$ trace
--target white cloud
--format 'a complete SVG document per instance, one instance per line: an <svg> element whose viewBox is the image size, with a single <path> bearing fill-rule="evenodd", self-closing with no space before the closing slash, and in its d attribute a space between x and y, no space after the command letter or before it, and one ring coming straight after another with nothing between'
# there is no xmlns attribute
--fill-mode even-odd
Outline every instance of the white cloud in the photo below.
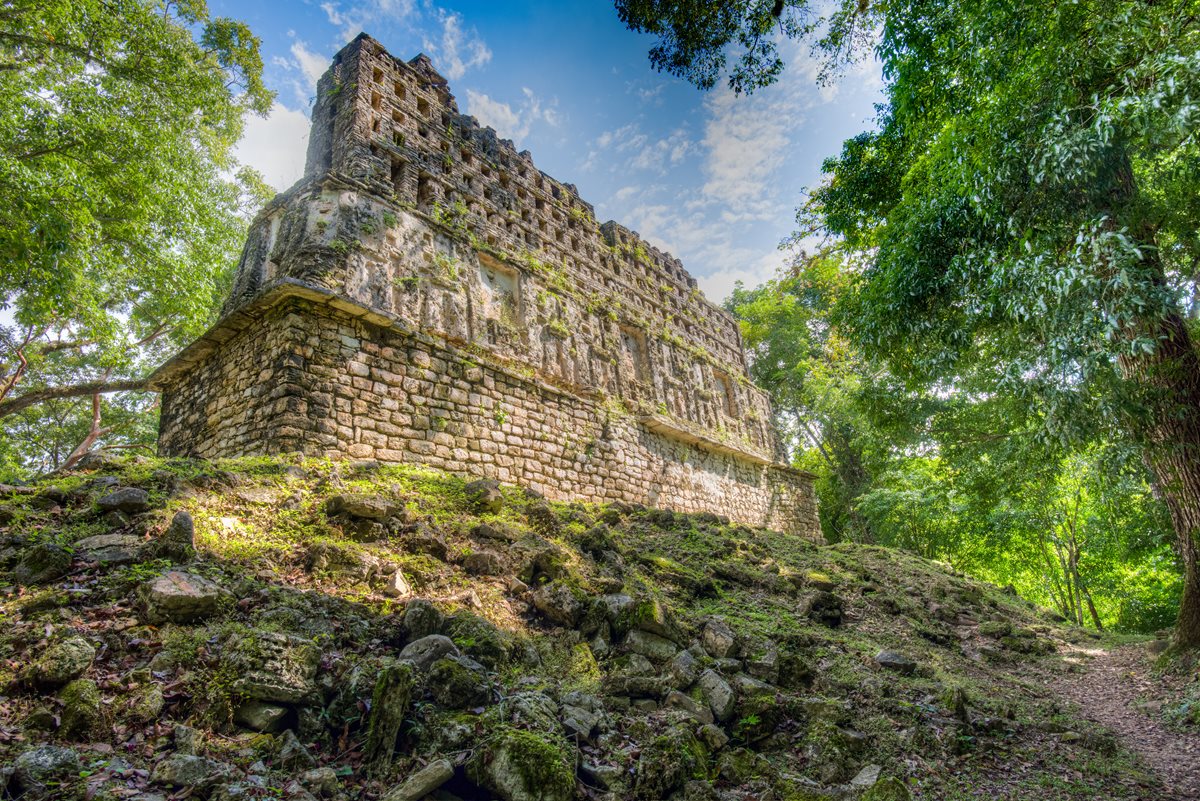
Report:
<svg viewBox="0 0 1200 801"><path fill-rule="evenodd" d="M697 280L706 297L718 304L722 303L733 291L737 283L741 282L746 288L754 288L775 277L785 262L784 254L773 251L746 262L742 262L742 266L723 267L714 272L698 277Z"/></svg>
<svg viewBox="0 0 1200 801"><path fill-rule="evenodd" d="M363 31L385 21L402 21L411 19L416 11L415 0L367 0L367 2L352 5L344 11L338 2L326 2L321 5L331 23L341 29L341 39L348 41Z"/></svg>
<svg viewBox="0 0 1200 801"><path fill-rule="evenodd" d="M309 50L305 42L297 40L292 44L290 51L296 64L307 80L309 89L315 90L318 80L329 67L332 58Z"/></svg>
<svg viewBox="0 0 1200 801"><path fill-rule="evenodd" d="M491 60L492 52L474 27L467 26L461 14L440 7L427 0L419 4L414 0L358 0L347 5L333 0L328 0L321 5L330 23L339 28L343 41L348 41L362 31L373 32L397 24L407 33L420 37L423 46L439 71L452 81L460 78L471 69L484 66Z"/></svg>
<svg viewBox="0 0 1200 801"><path fill-rule="evenodd" d="M424 46L429 52L439 70L450 80L461 78L469 69L485 65L491 60L492 54L490 50L474 28L464 29L462 16L455 12L449 12L436 7L434 11L441 26L441 39L439 44L426 37Z"/></svg>
<svg viewBox="0 0 1200 801"><path fill-rule="evenodd" d="M644 136L639 150L630 163L633 168L649 170L665 174L668 166L674 166L681 162L686 155L693 150L694 144L689 138L685 130L681 128L674 131L666 137L650 143L645 143Z"/></svg>
<svg viewBox="0 0 1200 801"><path fill-rule="evenodd" d="M234 154L238 161L259 171L271 186L281 191L289 187L302 177L303 173L310 123L304 113L289 109L276 101L267 118L250 115L242 138L235 147Z"/></svg>
<svg viewBox="0 0 1200 801"><path fill-rule="evenodd" d="M621 188L612 194L610 201L616 203L622 203L634 197L642 191L641 186L629 185Z"/></svg>
<svg viewBox="0 0 1200 801"><path fill-rule="evenodd" d="M630 123L617 129L602 132L592 143L592 149L584 162L583 169L591 169L598 163L603 151L609 150L617 154L625 154L624 160L610 159L612 168L624 171L642 170L665 174L668 167L677 165L690 153L694 151L695 145L684 127L677 128L665 137L654 139L640 129L638 123Z"/></svg>
<svg viewBox="0 0 1200 801"><path fill-rule="evenodd" d="M466 90L468 113L477 118L481 124L492 127L501 136L512 139L518 146L529 133L535 123L541 121L551 126L558 126L559 116L552 106L545 106L542 100L530 89L526 87L522 89L522 99L519 106L515 109L509 104L494 99L484 93L470 89Z"/></svg>

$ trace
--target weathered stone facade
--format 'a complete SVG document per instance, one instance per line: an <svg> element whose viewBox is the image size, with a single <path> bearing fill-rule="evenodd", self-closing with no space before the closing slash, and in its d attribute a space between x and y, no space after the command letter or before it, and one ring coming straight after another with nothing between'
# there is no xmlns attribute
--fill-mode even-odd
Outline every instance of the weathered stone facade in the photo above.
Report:
<svg viewBox="0 0 1200 801"><path fill-rule="evenodd" d="M270 203L255 221L220 323L155 374L152 383L163 391L160 450L164 455L229 456L297 451L385 461L412 461L531 486L552 498L618 499L687 511L712 511L744 522L815 537L819 535L810 476L783 466L767 397L748 377L736 320L705 300L679 262L611 221L600 226L573 186L558 182L534 168L530 156L458 112L455 101L426 58L398 61L365 34L342 50L319 84L305 178Z"/></svg>

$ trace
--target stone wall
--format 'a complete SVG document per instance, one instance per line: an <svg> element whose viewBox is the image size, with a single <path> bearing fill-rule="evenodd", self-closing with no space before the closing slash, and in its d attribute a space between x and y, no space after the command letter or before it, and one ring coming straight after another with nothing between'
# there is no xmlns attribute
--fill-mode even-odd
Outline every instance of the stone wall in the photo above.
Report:
<svg viewBox="0 0 1200 801"><path fill-rule="evenodd" d="M644 419L598 397L586 398L514 372L490 359L449 348L438 339L400 328L365 310L313 289L286 285L268 293L191 363L177 362L174 370L187 380L167 381L162 404L160 449L164 454L212 457L291 452L396 462L417 462L468 475L490 477L536 489L552 499L618 500L689 512L713 511L739 522L819 538L811 480L807 475L707 443L661 419Z"/></svg>

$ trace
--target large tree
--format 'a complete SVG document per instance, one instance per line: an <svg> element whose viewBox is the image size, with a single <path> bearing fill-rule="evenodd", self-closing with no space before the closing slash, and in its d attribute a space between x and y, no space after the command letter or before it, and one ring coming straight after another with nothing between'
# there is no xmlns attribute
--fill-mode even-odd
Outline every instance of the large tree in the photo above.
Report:
<svg viewBox="0 0 1200 801"><path fill-rule="evenodd" d="M148 366L201 331L216 309L245 231L245 205L258 201L262 185L251 172L237 170L231 154L248 112L266 113L273 97L262 84L258 39L239 21L210 17L202 0L10 0L0 3L0 309L0 425L8 436L19 430L36 431L40 405L76 399L73 414L84 418L80 447L63 452L61 441L11 458L27 467L54 467L78 457L112 428L101 423L106 393L141 389Z"/></svg>
<svg viewBox="0 0 1200 801"><path fill-rule="evenodd" d="M1183 645L1200 646L1200 367L1194 337L1200 227L1200 3L1191 1L1081 0L1067 4L1025 0L884 0L846 3L814 29L832 66L849 54L845 46L866 31L878 31L873 46L884 67L888 100L875 130L847 142L840 156L825 163L828 180L815 191L800 218L809 231L827 233L869 259L844 322L868 353L885 357L894 373L923 384L949 386L961 377L1037 406L1046 437L1082 442L1106 426L1136 442L1171 515L1185 579L1176 639ZM679 4L617 3L654 14L666 28L634 25L661 34L659 62L703 85L711 85L711 58L731 41L668 23ZM741 3L741 18L696 17L695 25L738 25L751 51L763 33L762 4ZM778 15L810 13L794 3L774 3ZM757 84L734 73L730 81L744 89Z"/></svg>

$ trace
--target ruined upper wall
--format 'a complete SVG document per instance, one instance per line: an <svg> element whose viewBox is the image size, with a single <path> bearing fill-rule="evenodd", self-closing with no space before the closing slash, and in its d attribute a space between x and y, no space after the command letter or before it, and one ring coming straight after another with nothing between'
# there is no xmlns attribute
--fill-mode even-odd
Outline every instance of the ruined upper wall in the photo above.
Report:
<svg viewBox="0 0 1200 801"><path fill-rule="evenodd" d="M339 52L318 86L305 174L311 179L329 171L371 187L376 192L430 213L462 211L463 224L488 246L514 253L532 252L540 261L562 267L570 278L588 283L598 282L649 321L666 323L679 335L744 373L746 366L736 319L706 301L679 260L642 240L636 233L612 221L598 225L592 205L580 198L576 187L547 175L535 166L531 156L460 110L446 83L423 54L407 62L389 55L380 43L363 34Z"/></svg>
<svg viewBox="0 0 1200 801"><path fill-rule="evenodd" d="M305 179L270 203L254 223L225 313L232 313L283 280L320 288L411 328L499 358L577 393L615 396L640 414L663 418L663 425L736 447L755 458L777 459L780 443L771 428L769 399L749 381L736 320L706 301L679 261L644 242L633 232L611 221L600 226L574 186L557 181L536 169L529 155L459 111L444 81L422 55L408 63L394 58L364 34L341 51L319 83Z"/></svg>

